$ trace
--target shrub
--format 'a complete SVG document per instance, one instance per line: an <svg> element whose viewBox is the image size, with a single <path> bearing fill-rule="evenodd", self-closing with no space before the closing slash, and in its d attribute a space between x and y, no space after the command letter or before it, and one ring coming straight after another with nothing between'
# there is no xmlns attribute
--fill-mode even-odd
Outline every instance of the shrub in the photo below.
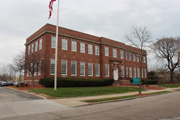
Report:
<svg viewBox="0 0 180 120"><path fill-rule="evenodd" d="M58 77L57 80L57 87L85 87L100 86L105 86L112 85L112 84L114 80L112 79L97 79L81 78L76 78L62 77ZM54 78L52 77L50 78L48 78L40 79L39 84L44 85L46 87L53 87L54 85Z"/></svg>
<svg viewBox="0 0 180 120"><path fill-rule="evenodd" d="M146 79L142 79L142 82L145 84L150 84L148 85L156 84L159 82L156 80Z"/></svg>

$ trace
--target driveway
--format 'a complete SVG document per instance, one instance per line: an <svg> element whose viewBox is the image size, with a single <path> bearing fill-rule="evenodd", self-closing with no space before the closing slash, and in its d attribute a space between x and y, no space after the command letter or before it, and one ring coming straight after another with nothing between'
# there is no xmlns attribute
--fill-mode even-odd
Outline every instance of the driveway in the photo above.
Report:
<svg viewBox="0 0 180 120"><path fill-rule="evenodd" d="M35 96L20 92L9 89L8 88L0 87L0 118L12 117L15 116L24 115L33 114L49 112L65 110L70 109L72 108L70 108L55 102L48 100L43 99Z"/></svg>

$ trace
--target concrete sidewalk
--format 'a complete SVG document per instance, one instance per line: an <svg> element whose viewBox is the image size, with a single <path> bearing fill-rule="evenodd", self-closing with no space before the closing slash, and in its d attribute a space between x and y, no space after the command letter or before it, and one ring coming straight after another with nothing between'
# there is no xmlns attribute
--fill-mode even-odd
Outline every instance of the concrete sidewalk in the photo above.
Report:
<svg viewBox="0 0 180 120"><path fill-rule="evenodd" d="M106 98L119 97L133 95L138 94L138 92L130 92L126 93L115 94L107 95L93 96L85 97L69 98L54 99L50 99L53 101L64 105L70 107L76 107L85 105L89 105L91 103L84 102L82 101L87 100L99 99ZM178 88L167 88L160 90L152 90L142 91L142 94L152 93L164 91L174 91L178 89L180 89L180 87Z"/></svg>

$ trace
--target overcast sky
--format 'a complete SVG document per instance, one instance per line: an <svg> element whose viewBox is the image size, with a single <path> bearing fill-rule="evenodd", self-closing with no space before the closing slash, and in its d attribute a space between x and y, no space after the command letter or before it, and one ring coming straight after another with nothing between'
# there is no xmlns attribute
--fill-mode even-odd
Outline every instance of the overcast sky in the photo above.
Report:
<svg viewBox="0 0 180 120"><path fill-rule="evenodd" d="M145 26L151 31L152 35L152 41L154 41L158 38L165 36L169 37L173 37L180 36L180 0L60 0L60 26L82 32L88 33L99 37L103 36L114 40L126 43L126 39L124 38L124 34L130 33L130 29L132 25ZM0 67L12 62L13 57L17 55L19 51L25 49L24 42L25 44L27 38L36 31L47 23L56 24L57 2L54 3L54 9L53 14L50 20L48 18L49 11L48 6L50 0L0 0L0 52ZM150 67L152 66L152 62L149 60Z"/></svg>

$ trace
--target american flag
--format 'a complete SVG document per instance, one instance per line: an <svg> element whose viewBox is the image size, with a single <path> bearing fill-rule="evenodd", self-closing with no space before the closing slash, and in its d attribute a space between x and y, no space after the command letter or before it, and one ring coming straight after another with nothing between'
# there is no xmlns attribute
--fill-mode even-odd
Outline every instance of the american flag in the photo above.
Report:
<svg viewBox="0 0 180 120"><path fill-rule="evenodd" d="M49 4L49 20L52 14L53 8L53 2L57 1L55 0L51 0Z"/></svg>

